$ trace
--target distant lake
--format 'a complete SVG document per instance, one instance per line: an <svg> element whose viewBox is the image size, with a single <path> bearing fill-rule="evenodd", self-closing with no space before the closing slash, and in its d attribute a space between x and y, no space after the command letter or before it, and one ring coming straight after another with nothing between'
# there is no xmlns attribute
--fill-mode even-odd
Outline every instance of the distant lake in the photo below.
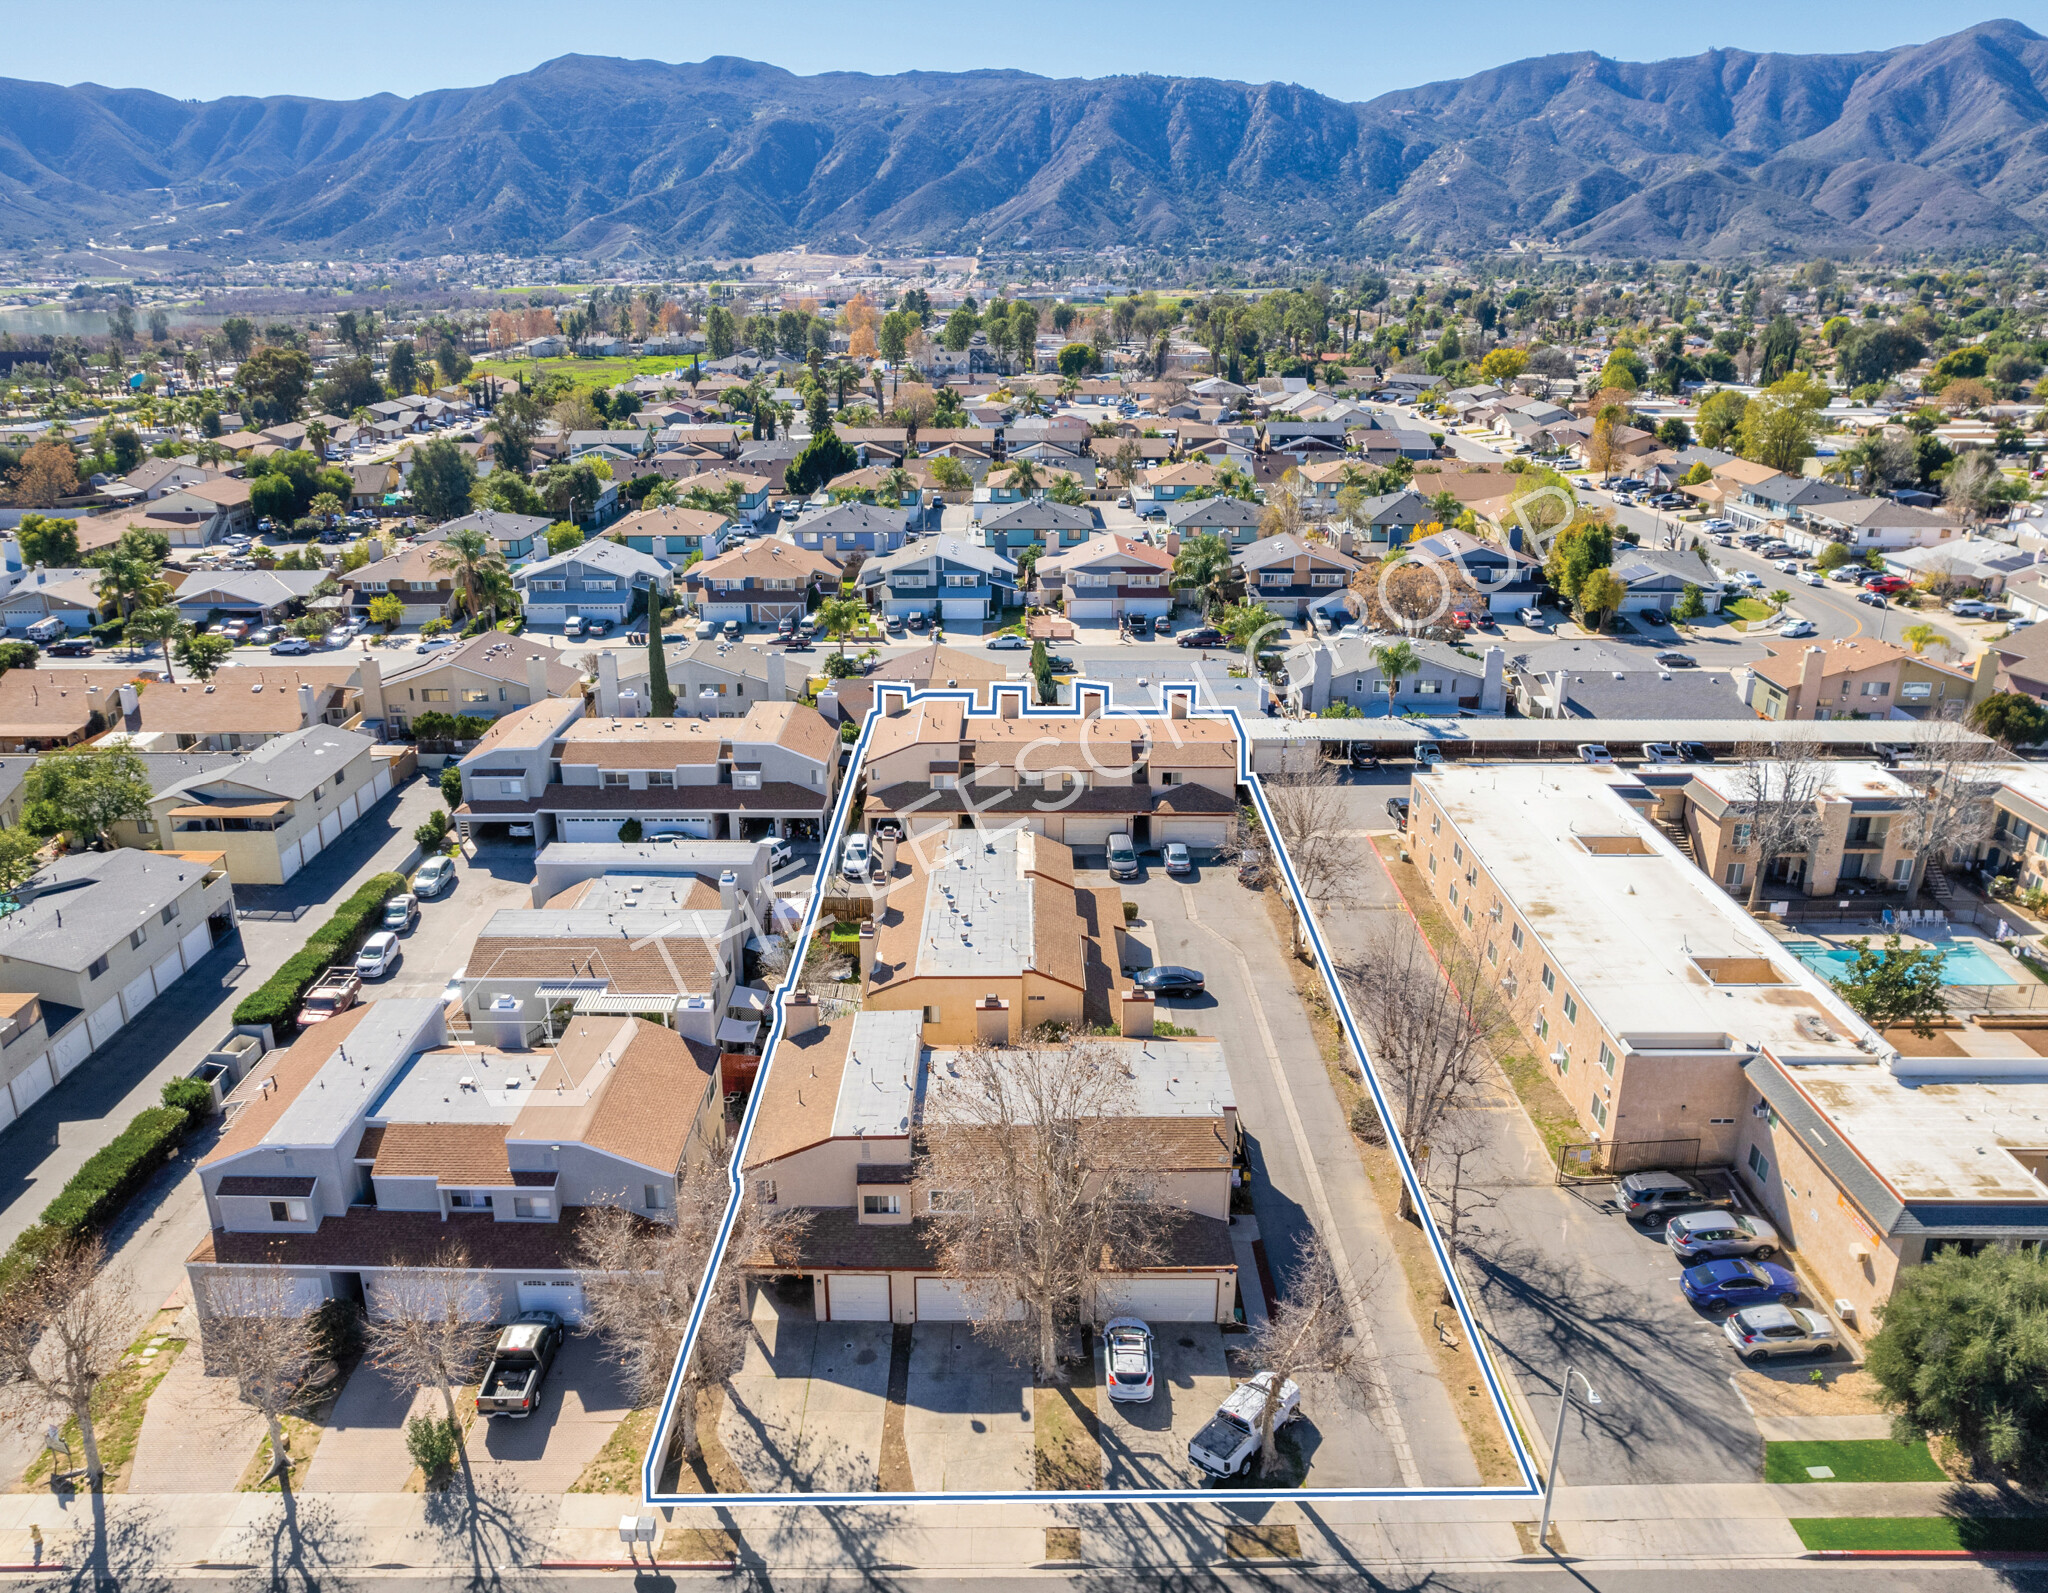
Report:
<svg viewBox="0 0 2048 1593"><path fill-rule="evenodd" d="M109 330L109 316L105 311L73 309L56 304L0 308L0 331L21 335L78 336L105 336ZM166 308L170 328L175 332L182 328L217 329L226 317L222 314L196 312L180 308ZM139 306L134 317L138 336L146 340L149 310Z"/></svg>

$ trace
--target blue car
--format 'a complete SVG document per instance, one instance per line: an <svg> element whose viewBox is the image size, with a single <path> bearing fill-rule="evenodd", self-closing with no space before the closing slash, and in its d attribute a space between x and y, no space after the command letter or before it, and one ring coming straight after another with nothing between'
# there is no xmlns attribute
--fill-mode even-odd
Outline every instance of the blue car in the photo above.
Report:
<svg viewBox="0 0 2048 1593"><path fill-rule="evenodd" d="M1772 1263L1743 1259L1720 1259L1687 1269L1681 1277L1683 1291L1690 1302L1703 1309L1722 1309L1768 1303L1791 1305L1799 1295L1798 1281L1787 1269Z"/></svg>

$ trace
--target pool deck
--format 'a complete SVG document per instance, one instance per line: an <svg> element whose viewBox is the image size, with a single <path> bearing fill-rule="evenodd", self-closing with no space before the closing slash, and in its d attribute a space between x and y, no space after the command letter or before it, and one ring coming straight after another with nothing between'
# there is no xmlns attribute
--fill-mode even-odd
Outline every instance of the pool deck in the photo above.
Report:
<svg viewBox="0 0 2048 1593"><path fill-rule="evenodd" d="M1929 936L1889 927L1877 921L1866 923L1829 923L1825 934L1812 924L1787 924L1765 921L1772 935L1787 949L1799 942L1814 942L1830 949L1853 949L1853 941L1867 938L1879 947L1895 932L1899 934L1902 950L1938 950L1967 949L1985 958L2014 985L2036 984L2036 976L2015 956L1989 936L1971 931ZM2015 924L2015 930L2026 926Z"/></svg>

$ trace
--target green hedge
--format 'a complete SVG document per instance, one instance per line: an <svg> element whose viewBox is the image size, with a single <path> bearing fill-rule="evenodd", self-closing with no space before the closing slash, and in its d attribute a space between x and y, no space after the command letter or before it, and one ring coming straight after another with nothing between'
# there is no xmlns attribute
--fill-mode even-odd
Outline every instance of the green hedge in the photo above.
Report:
<svg viewBox="0 0 2048 1593"><path fill-rule="evenodd" d="M405 889L405 875L383 872L365 883L309 938L304 947L236 1007L232 1021L237 1024L269 1024L280 1039L288 1038L302 998L318 977L336 962L352 956L376 925L386 899Z"/></svg>

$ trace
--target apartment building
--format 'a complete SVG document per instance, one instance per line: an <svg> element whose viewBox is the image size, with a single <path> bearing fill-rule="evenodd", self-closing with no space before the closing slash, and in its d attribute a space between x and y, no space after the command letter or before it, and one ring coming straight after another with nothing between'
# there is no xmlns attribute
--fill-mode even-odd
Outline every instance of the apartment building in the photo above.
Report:
<svg viewBox="0 0 2048 1593"><path fill-rule="evenodd" d="M1783 790L1783 776L1775 763L1696 765L1671 781L1650 779L1659 799L1658 817L1681 824L1691 840L1700 869L1737 899L1746 901L1758 870L1764 870L1765 890L1778 898L1791 891L1810 897L1832 897L1844 889L1900 891L1912 889L1917 858L1906 816L1915 794L1904 779L1872 762L1844 762L1825 765L1823 786L1814 798L1816 836L1810 850L1764 859L1752 841L1751 815L1759 795Z"/></svg>
<svg viewBox="0 0 2048 1593"><path fill-rule="evenodd" d="M894 819L913 837L936 830L1024 828L1079 851L1104 848L1111 834L1127 832L1141 849L1178 841L1202 852L1226 846L1237 811L1238 738L1228 721L1188 717L1143 717L1103 713L1099 694L1086 694L1085 715L1027 716L1018 707L1021 690L1003 694L1004 715L970 715L959 700L920 700L889 713L873 729L862 768L866 783L864 819L871 830L882 819Z"/></svg>
<svg viewBox="0 0 2048 1593"><path fill-rule="evenodd" d="M1875 638L1821 640L1769 648L1769 657L1736 668L1739 698L1760 717L1777 720L1801 720L1959 717L1994 690L1999 659L1994 650L1986 650L1971 667L1947 666Z"/></svg>
<svg viewBox="0 0 2048 1593"><path fill-rule="evenodd" d="M713 1155L724 1117L715 1051L642 1018L594 1013L580 1016L546 1049L518 1050L451 1041L439 998L391 998L364 1004L314 1027L249 1074L229 1098L226 1130L199 1168L210 1230L187 1260L188 1275L201 1298L216 1268L263 1266L281 1270L303 1305L343 1299L378 1315L391 1275L459 1251L470 1269L477 1315L491 1321L542 1308L577 1322L583 1311L578 1235L592 1207L622 1204L651 1221L674 1221L678 1174L689 1158Z"/></svg>

